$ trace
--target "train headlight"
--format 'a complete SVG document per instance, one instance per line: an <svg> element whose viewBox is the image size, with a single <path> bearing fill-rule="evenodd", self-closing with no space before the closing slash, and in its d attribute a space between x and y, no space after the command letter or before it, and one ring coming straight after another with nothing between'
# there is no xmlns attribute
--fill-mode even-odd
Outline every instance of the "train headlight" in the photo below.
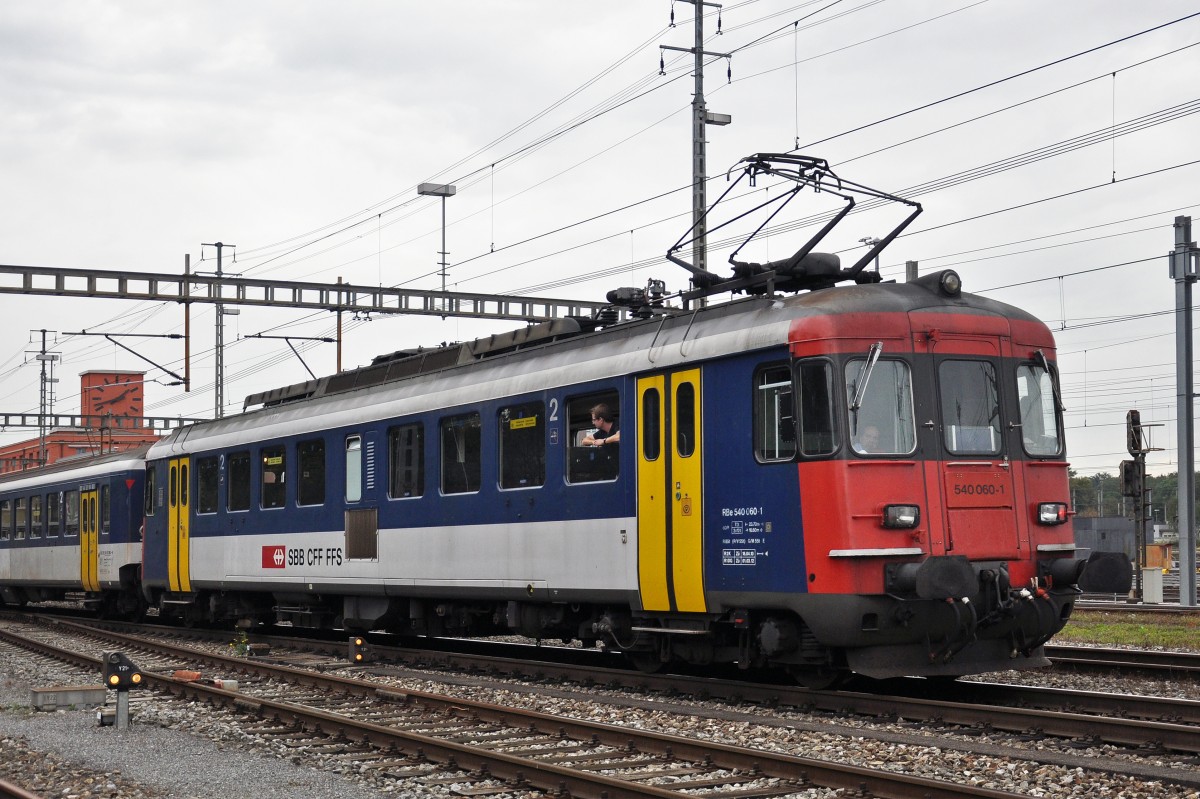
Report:
<svg viewBox="0 0 1200 799"><path fill-rule="evenodd" d="M884 507L882 524L884 528L893 529L913 529L920 523L920 510L918 505L888 505Z"/></svg>
<svg viewBox="0 0 1200 799"><path fill-rule="evenodd" d="M947 270L942 273L940 280L940 286L943 292L949 296L956 296L961 292L962 284L960 276L954 270Z"/></svg>
<svg viewBox="0 0 1200 799"><path fill-rule="evenodd" d="M1044 525L1059 525L1065 523L1068 518L1067 505L1064 503L1048 502L1038 504L1038 523Z"/></svg>

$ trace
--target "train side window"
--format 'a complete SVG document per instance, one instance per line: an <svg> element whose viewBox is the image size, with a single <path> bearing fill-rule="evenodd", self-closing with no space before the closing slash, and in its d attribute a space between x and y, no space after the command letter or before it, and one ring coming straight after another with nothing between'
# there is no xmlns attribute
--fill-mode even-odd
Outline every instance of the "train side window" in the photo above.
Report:
<svg viewBox="0 0 1200 799"><path fill-rule="evenodd" d="M218 506L219 461L216 456L196 458L195 471L197 476L196 497L196 513L201 514L217 513Z"/></svg>
<svg viewBox="0 0 1200 799"><path fill-rule="evenodd" d="M249 451L241 451L228 454L226 459L227 471L227 502L226 507L228 511L248 511L251 503L250 495L251 479L251 456Z"/></svg>
<svg viewBox="0 0 1200 799"><path fill-rule="evenodd" d="M12 509L10 500L2 500L0 503L0 540L11 540L12 525Z"/></svg>
<svg viewBox="0 0 1200 799"><path fill-rule="evenodd" d="M939 366L940 395L946 448L954 455L999 455L1001 442L1000 431L999 396L994 366L988 361L946 360Z"/></svg>
<svg viewBox="0 0 1200 799"><path fill-rule="evenodd" d="M653 387L644 392L642 400L642 438L643 458L647 461L654 461L658 459L661 453L662 424L661 399L659 391Z"/></svg>
<svg viewBox="0 0 1200 799"><path fill-rule="evenodd" d="M19 497L14 502L14 536L15 540L25 540L26 534L28 523L28 512L27 499L24 497Z"/></svg>
<svg viewBox="0 0 1200 799"><path fill-rule="evenodd" d="M811 457L827 456L836 451L838 445L834 422L835 394L832 365L823 359L810 359L797 362L795 369L799 394L798 402L794 403L799 423L799 450L804 456Z"/></svg>
<svg viewBox="0 0 1200 799"><path fill-rule="evenodd" d="M80 498L78 490L74 489L64 492L64 505L65 535L68 537L74 537L78 536L80 528Z"/></svg>
<svg viewBox="0 0 1200 799"><path fill-rule="evenodd" d="M107 484L101 484L99 494L100 510L99 529L100 533L106 535L110 533L111 529L111 487Z"/></svg>
<svg viewBox="0 0 1200 799"><path fill-rule="evenodd" d="M1039 365L1020 365L1017 370L1017 381L1022 440L1026 453L1035 457L1058 456L1062 449L1054 387L1055 377Z"/></svg>
<svg viewBox="0 0 1200 799"><path fill-rule="evenodd" d="M791 375L786 364L778 364L759 368L755 374L753 405L755 455L760 462L790 461L796 453L795 426Z"/></svg>
<svg viewBox="0 0 1200 799"><path fill-rule="evenodd" d="M389 497L394 498L406 498L423 496L424 484L424 447L423 424L415 423L390 428L388 432L389 448Z"/></svg>
<svg viewBox="0 0 1200 799"><path fill-rule="evenodd" d="M283 446L264 447L261 451L262 472L260 506L265 509L284 507L286 499L286 452Z"/></svg>
<svg viewBox="0 0 1200 799"><path fill-rule="evenodd" d="M320 439L299 442L297 447L299 479L297 483L297 504L303 506L314 506L324 504L326 495L325 441Z"/></svg>
<svg viewBox="0 0 1200 799"><path fill-rule="evenodd" d="M61 514L61 495L57 493L49 493L45 495L45 526L47 538L57 538L60 532Z"/></svg>
<svg viewBox="0 0 1200 799"><path fill-rule="evenodd" d="M155 504L157 480L157 471L154 465L152 464L147 466L145 477L144 503L144 516L154 516Z"/></svg>
<svg viewBox="0 0 1200 799"><path fill-rule="evenodd" d="M615 391L606 391L570 398L567 402L568 439L567 478L570 483L581 483L614 480L618 477L620 454L619 438L599 446L585 442L594 441L599 433L602 438L610 438L620 431L620 409L619 394ZM602 425L609 423L600 417L608 415L611 423L605 436Z"/></svg>
<svg viewBox="0 0 1200 799"><path fill-rule="evenodd" d="M546 429L545 422L545 404L539 401L504 407L500 409L498 416L499 440L499 470L500 488L505 489L535 487L545 484Z"/></svg>
<svg viewBox="0 0 1200 799"><path fill-rule="evenodd" d="M44 531L44 519L42 511L42 495L34 495L29 498L30 506L30 534L31 538L42 538Z"/></svg>
<svg viewBox="0 0 1200 799"><path fill-rule="evenodd" d="M440 425L441 435L441 489L444 494L468 493L480 490L481 474L481 418L479 412L441 419Z"/></svg>
<svg viewBox="0 0 1200 799"><path fill-rule="evenodd" d="M907 363L896 360L880 359L871 364L869 359L856 358L846 362L845 383L849 414L851 448L859 455L891 455L910 454L915 448L915 428L911 374ZM850 407L857 400L858 408Z"/></svg>
<svg viewBox="0 0 1200 799"><path fill-rule="evenodd" d="M362 476L363 472L362 449L362 440L360 435L354 435L346 437L345 444L345 498L347 502L359 502L362 497Z"/></svg>
<svg viewBox="0 0 1200 799"><path fill-rule="evenodd" d="M695 451L697 434L696 429L697 412L695 387L693 383L682 383L677 387L674 407L676 436L676 449L680 457L690 457Z"/></svg>

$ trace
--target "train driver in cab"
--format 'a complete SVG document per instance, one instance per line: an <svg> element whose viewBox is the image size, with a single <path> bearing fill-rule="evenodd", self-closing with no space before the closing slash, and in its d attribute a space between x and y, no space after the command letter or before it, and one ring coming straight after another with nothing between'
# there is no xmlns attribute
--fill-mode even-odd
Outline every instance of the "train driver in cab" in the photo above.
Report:
<svg viewBox="0 0 1200 799"><path fill-rule="evenodd" d="M581 446L600 446L618 443L620 439L619 424L607 404L601 403L591 408L591 421L597 428L581 440Z"/></svg>

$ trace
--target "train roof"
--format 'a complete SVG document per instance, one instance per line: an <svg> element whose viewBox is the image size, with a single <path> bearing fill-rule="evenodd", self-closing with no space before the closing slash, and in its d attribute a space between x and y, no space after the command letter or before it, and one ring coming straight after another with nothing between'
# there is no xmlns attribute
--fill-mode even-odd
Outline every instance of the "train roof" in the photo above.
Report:
<svg viewBox="0 0 1200 799"><path fill-rule="evenodd" d="M929 312L1001 317L1046 327L1032 315L1005 303L961 292L951 297L940 290L942 271L908 283L882 283L836 287L785 297L756 296L689 310L659 308L640 318L608 326L577 318L558 320L472 341L428 350L403 351L378 358L368 366L254 395L246 402L263 404L261 408L178 429L150 448L150 457L238 445L248 440L261 440L358 424L367 410L379 419L544 390L546 385L567 385L620 377L738 353L786 346L791 325L805 318L858 314Z"/></svg>
<svg viewBox="0 0 1200 799"><path fill-rule="evenodd" d="M146 444L135 448L96 456L83 456L59 460L50 465L8 474L0 475L0 491L19 490L67 480L83 480L121 471L140 470L143 466L143 461L152 445Z"/></svg>

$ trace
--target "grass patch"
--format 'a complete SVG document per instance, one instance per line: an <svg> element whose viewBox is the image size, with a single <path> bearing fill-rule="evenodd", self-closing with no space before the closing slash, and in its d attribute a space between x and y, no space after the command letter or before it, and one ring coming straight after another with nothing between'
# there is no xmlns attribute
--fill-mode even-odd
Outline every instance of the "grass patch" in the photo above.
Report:
<svg viewBox="0 0 1200 799"><path fill-rule="evenodd" d="M1076 609L1064 629L1055 636L1051 643L1126 646L1141 648L1163 648L1175 650L1200 650L1200 615L1192 614L1169 615L1134 612L1096 611Z"/></svg>

